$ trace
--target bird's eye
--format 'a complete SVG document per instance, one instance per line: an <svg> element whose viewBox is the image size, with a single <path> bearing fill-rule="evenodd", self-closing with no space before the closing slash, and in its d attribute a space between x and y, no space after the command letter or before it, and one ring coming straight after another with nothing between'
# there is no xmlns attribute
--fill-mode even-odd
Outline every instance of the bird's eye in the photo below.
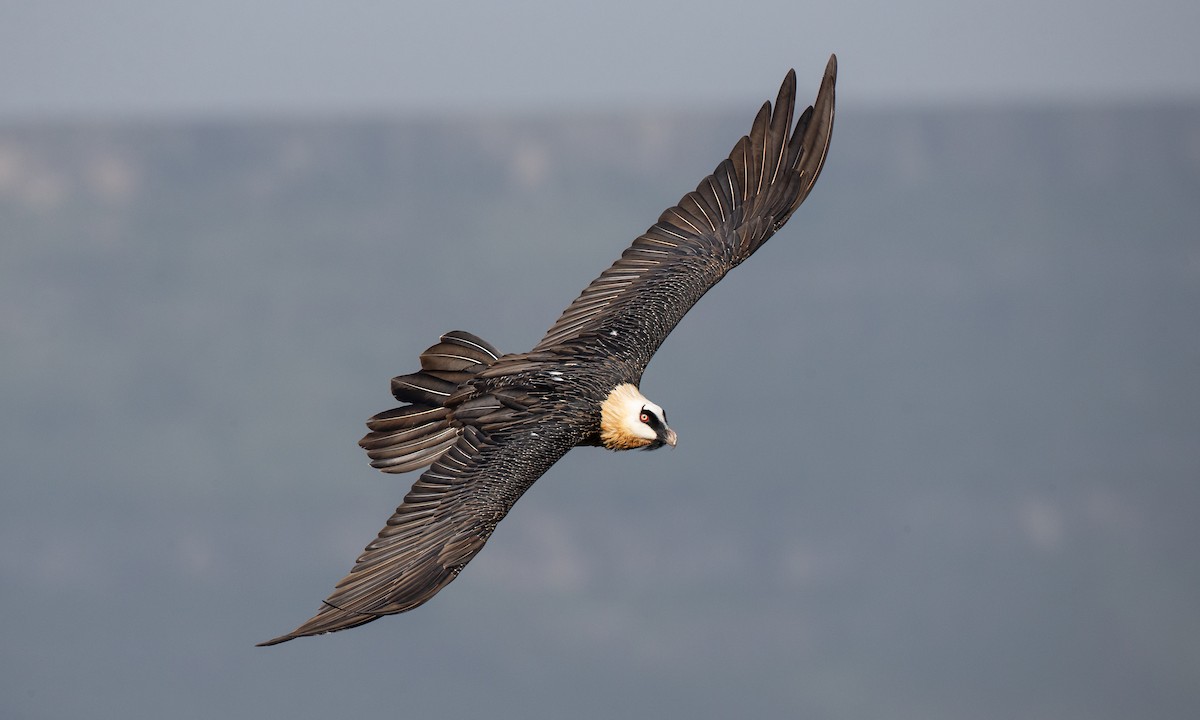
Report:
<svg viewBox="0 0 1200 720"><path fill-rule="evenodd" d="M644 423L649 424L651 420L651 415L647 412L643 411L640 415L640 421Z"/></svg>

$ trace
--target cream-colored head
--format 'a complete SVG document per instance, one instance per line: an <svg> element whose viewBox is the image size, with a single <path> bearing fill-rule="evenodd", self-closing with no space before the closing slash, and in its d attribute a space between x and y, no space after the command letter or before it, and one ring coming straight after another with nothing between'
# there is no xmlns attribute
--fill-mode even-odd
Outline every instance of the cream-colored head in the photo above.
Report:
<svg viewBox="0 0 1200 720"><path fill-rule="evenodd" d="M638 448L655 449L665 444L674 447L677 441L676 433L667 426L665 413L661 407L653 403L643 396L635 385L625 383L615 387L601 404L601 440L604 447L614 450L625 450Z"/></svg>

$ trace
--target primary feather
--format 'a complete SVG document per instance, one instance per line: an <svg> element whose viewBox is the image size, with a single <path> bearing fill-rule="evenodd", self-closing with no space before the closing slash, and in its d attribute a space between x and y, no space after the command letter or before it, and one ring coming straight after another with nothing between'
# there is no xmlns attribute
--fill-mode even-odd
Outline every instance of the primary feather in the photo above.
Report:
<svg viewBox="0 0 1200 720"><path fill-rule="evenodd" d="M449 332L421 355L421 371L393 379L392 394L407 405L378 414L367 422L370 431L360 442L376 468L396 474L427 466L376 539L369 544L314 617L295 630L260 645L350 628L419 606L435 595L480 551L495 528L522 494L573 446L601 445L614 449L675 445L675 434L666 424L666 415L636 389L651 357L686 312L731 269L749 257L786 222L812 189L823 167L830 141L835 105L836 57L830 58L815 102L792 124L796 92L795 71L788 72L774 104L764 103L750 129L713 173L671 208L575 299L530 352L506 356L478 337L462 331Z"/></svg>

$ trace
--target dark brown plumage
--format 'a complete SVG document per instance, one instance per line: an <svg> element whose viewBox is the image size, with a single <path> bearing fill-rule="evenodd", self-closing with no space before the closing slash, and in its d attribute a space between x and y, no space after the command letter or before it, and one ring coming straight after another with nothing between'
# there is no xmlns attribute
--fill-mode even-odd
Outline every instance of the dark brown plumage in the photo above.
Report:
<svg viewBox="0 0 1200 720"><path fill-rule="evenodd" d="M498 523L531 484L575 445L603 445L612 449L651 448L676 442L663 411L636 389L649 360L685 313L730 270L754 253L794 212L816 183L827 154L833 122L836 57L830 57L815 103L791 126L796 94L795 71L788 72L774 106L767 102L726 160L642 235L569 306L530 352L506 356L470 332L452 331L421 355L421 371L393 379L392 393L404 406L378 414L367 422L370 432L360 441L375 468L397 474L428 465L376 539L369 544L314 617L290 633L260 644L272 645L299 637L346 629L420 606L452 580L483 546Z"/></svg>

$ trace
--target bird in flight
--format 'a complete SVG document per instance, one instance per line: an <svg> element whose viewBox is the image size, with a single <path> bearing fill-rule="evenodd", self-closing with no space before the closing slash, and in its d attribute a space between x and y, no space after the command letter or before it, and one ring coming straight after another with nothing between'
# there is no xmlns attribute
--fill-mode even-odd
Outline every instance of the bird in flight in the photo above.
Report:
<svg viewBox="0 0 1200 720"><path fill-rule="evenodd" d="M569 305L532 351L506 355L470 332L450 331L420 356L421 370L392 379L392 393L402 406L376 415L366 423L370 431L360 442L375 468L390 474L426 468L385 525L313 617L291 632L259 644L273 645L297 638L347 629L420 606L455 579L526 490L574 446L600 446L613 450L654 449L677 442L663 409L643 396L638 386L650 358L687 311L730 270L746 260L785 223L813 188L826 158L834 119L836 56L830 56L815 102L791 125L796 99L796 75L789 70L774 104L764 102L751 127L711 175L669 209Z"/></svg>

